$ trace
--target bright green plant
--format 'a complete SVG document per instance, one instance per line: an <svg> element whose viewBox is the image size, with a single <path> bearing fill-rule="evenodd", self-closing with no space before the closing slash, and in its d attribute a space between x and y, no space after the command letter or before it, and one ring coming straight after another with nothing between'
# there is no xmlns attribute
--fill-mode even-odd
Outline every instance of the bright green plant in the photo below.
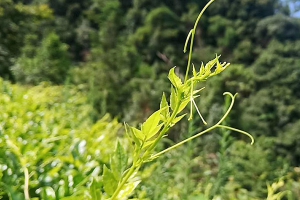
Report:
<svg viewBox="0 0 300 200"><path fill-rule="evenodd" d="M170 129L183 118L187 114L181 114L184 109L190 104L190 115L189 120L191 120L194 106L205 125L206 124L196 104L194 99L200 96L199 94L204 88L197 89L197 83L205 81L209 78L219 74L225 70L229 65L229 63L220 63L219 58L221 56L216 56L213 60L209 61L206 65L202 64L198 72L192 62L192 55L194 38L199 20L206 9L214 0L212 0L203 8L196 21L194 27L189 33L184 48L185 53L189 44L189 53L186 73L183 81L175 72L175 67L170 70L168 77L172 85L169 103L164 93L162 97L159 110L155 112L143 123L139 129L131 126L125 123L126 132L131 141L133 152L131 163L128 168L128 156L123 149L120 143L118 143L115 153L111 158L109 167L105 166L103 176L103 186L105 193L103 196L105 199L116 200L129 198L132 192L140 181L136 175L144 163L152 161L160 156L181 145L217 128L221 128L239 132L248 136L254 141L251 135L246 132L227 126L221 124L228 115L231 110L235 100L236 95L227 92L223 93L232 99L229 107L221 119L216 123L203 131L192 136L158 153L153 152L162 138L167 136ZM189 78L189 72L192 64L192 76Z"/></svg>
<svg viewBox="0 0 300 200"><path fill-rule="evenodd" d="M15 200L30 200L39 199L47 200L62 199L75 199L78 195L83 199L88 199L87 195L91 188L95 187L95 179L101 176L103 163L109 163L110 155L115 151L111 147L122 126L117 120L113 120L107 115L93 124L91 119L92 109L87 100L86 96L76 88L63 86L49 86L43 85L27 88L17 85L13 85L0 79L0 192L0 199L6 200L10 199ZM120 141L126 146L126 142L119 138Z"/></svg>

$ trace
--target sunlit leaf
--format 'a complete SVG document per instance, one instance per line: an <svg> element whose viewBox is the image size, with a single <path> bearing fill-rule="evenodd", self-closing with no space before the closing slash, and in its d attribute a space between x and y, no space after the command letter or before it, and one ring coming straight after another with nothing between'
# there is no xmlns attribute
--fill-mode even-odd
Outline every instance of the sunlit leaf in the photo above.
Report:
<svg viewBox="0 0 300 200"><path fill-rule="evenodd" d="M142 145L141 144L141 139L136 136L136 132L135 134L133 130L134 130L134 129L126 123L125 124L124 122L125 126L126 133L130 139L132 139L133 142L138 146Z"/></svg>
<svg viewBox="0 0 300 200"><path fill-rule="evenodd" d="M169 73L168 77L171 82L174 86L176 88L180 88L182 86L182 82L180 78L175 74L175 67L173 67L169 72Z"/></svg>
<svg viewBox="0 0 300 200"><path fill-rule="evenodd" d="M166 118L168 118L170 116L169 107L165 94L166 93L163 93L160 104L161 115L162 115Z"/></svg>
<svg viewBox="0 0 300 200"><path fill-rule="evenodd" d="M146 137L147 140L150 139L157 134L164 124L161 124L157 126L153 129L147 134L147 139Z"/></svg>
<svg viewBox="0 0 300 200"><path fill-rule="evenodd" d="M117 187L118 183L118 182L115 178L113 174L106 166L105 164L104 166L103 179L104 189L107 194L112 195L113 195L113 194Z"/></svg>
<svg viewBox="0 0 300 200"><path fill-rule="evenodd" d="M119 180L122 174L125 170L127 166L128 158L128 156L126 152L119 142L118 142L114 153L111 159L111 168L112 172L117 180Z"/></svg>
<svg viewBox="0 0 300 200"><path fill-rule="evenodd" d="M118 196L118 200L127 200L130 195L131 195L134 190L138 185L141 182L139 181L136 181L128 183L124 186L124 189L120 192Z"/></svg>
<svg viewBox="0 0 300 200"><path fill-rule="evenodd" d="M148 134L150 134L158 125L160 121L160 113L161 111L159 110L155 112L143 123L142 128L143 135L144 133L146 136L146 138L149 138Z"/></svg>
<svg viewBox="0 0 300 200"><path fill-rule="evenodd" d="M170 103L170 106L173 111L175 110L175 108L177 100L177 95L175 90L174 87L171 87Z"/></svg>
<svg viewBox="0 0 300 200"><path fill-rule="evenodd" d="M196 77L197 76L197 72L195 68L194 64L192 64L193 76Z"/></svg>
<svg viewBox="0 0 300 200"><path fill-rule="evenodd" d="M175 118L172 122L172 125L174 125L178 122L184 117L188 114L184 114L180 116Z"/></svg>
<svg viewBox="0 0 300 200"><path fill-rule="evenodd" d="M102 195L101 188L99 188L95 180L93 180L91 185L90 188L90 192L92 199L93 200L101 200Z"/></svg>
<svg viewBox="0 0 300 200"><path fill-rule="evenodd" d="M181 103L178 109L178 113L182 111L188 104L190 101L190 99L188 98L183 101Z"/></svg>

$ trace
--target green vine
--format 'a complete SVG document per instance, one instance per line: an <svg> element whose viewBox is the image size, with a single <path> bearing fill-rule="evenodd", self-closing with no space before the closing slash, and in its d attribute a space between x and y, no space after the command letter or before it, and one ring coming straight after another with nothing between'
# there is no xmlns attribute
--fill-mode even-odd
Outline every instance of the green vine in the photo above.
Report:
<svg viewBox="0 0 300 200"><path fill-rule="evenodd" d="M104 189L107 195L104 198L112 200L127 199L140 181L137 179L136 174L144 163L152 161L162 155L196 138L217 128L228 129L248 136L251 140L252 145L255 139L248 133L244 131L227 126L221 125L230 112L234 104L236 95L227 92L223 93L231 98L231 102L227 110L221 119L217 123L203 131L196 134L158 153L154 153L154 150L163 137L167 136L168 131L188 113L181 114L184 109L190 104L190 113L189 120L192 119L193 108L195 108L203 123L207 124L200 112L195 100L204 88L197 89L196 84L205 81L209 78L223 72L230 64L225 62L221 63L218 55L206 64L202 63L198 71L192 63L192 57L194 38L197 26L204 12L215 0L210 0L199 14L193 27L188 34L184 47L184 52L186 52L189 44L189 53L187 67L184 82L175 72L175 67L170 70L168 77L171 83L171 94L168 102L165 93L161 96L160 109L155 112L143 123L139 129L131 126L125 123L126 132L132 144L133 154L131 165L128 168L128 158L122 146L118 143L115 153L111 159L110 168L104 166L104 173L103 177ZM192 77L188 74L192 65Z"/></svg>

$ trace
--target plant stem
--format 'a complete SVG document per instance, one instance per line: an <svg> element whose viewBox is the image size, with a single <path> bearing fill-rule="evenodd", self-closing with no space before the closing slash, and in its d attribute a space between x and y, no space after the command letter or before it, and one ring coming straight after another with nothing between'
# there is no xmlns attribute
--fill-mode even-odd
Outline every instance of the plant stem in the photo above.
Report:
<svg viewBox="0 0 300 200"><path fill-rule="evenodd" d="M188 74L191 63L193 47L194 39L196 31L197 26L204 12L210 5L211 4L215 1L214 0L210 0L205 6L200 13L197 18L193 28L190 32L189 35L191 34L190 45L190 47L188 59L187 68L184 81L185 83L188 79ZM188 38L189 40L189 37Z"/></svg>
<svg viewBox="0 0 300 200"><path fill-rule="evenodd" d="M28 192L29 184L29 172L26 166L23 166L24 176L24 180L25 178L24 183L24 192L25 200L30 200L29 191Z"/></svg>
<svg viewBox="0 0 300 200"><path fill-rule="evenodd" d="M121 182L118 186L113 195L111 198L111 200L116 200L117 197L119 193L128 180L135 171L139 169L139 167L135 167L134 163L133 163L129 170L124 177Z"/></svg>
<svg viewBox="0 0 300 200"><path fill-rule="evenodd" d="M252 135L246 132L239 129L233 128L228 126L222 125L217 125L218 128L223 128L238 132L243 134L247 136L251 139L251 145L253 145L254 141L254 139Z"/></svg>
<svg viewBox="0 0 300 200"><path fill-rule="evenodd" d="M151 153L152 150L156 147L158 143L165 134L169 129L169 125L170 125L177 115L179 113L177 113L179 108L181 104L181 100L179 99L178 98L178 102L176 106L175 107L174 111L173 111L171 116L167 122L164 126L164 127L157 138L156 138L155 142L151 145L145 154L145 156L146 156ZM179 93L178 96L180 96Z"/></svg>
<svg viewBox="0 0 300 200"><path fill-rule="evenodd" d="M162 151L152 156L154 158L155 158L163 154L184 144L185 143L190 141L216 128L224 128L229 129L234 131L239 132L251 138L251 146L254 142L254 138L248 133L244 131L230 127L222 125L219 125L223 122L230 112L234 104L235 96L238 94L232 95L231 93L225 92L224 95L229 95L231 98L231 102L226 112L223 116L216 124L205 130L199 133L184 140Z"/></svg>
<svg viewBox="0 0 300 200"><path fill-rule="evenodd" d="M210 131L216 128L218 126L216 125L213 126L199 133L184 140L164 150L154 155L153 156L153 157L157 157L178 147L185 143L190 141Z"/></svg>

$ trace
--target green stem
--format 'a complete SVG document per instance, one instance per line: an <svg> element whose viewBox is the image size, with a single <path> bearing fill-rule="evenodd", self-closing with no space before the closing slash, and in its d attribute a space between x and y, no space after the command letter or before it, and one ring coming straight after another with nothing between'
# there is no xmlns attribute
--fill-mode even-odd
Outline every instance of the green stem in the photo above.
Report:
<svg viewBox="0 0 300 200"><path fill-rule="evenodd" d="M246 132L239 129L233 128L228 126L222 125L217 125L218 128L223 128L228 129L233 131L238 132L247 136L251 139L251 145L255 144L254 143L254 139L252 135Z"/></svg>
<svg viewBox="0 0 300 200"><path fill-rule="evenodd" d="M213 126L199 133L184 140L164 150L152 156L152 157L156 158L163 154L172 150L184 144L185 143L190 141L210 131L216 128L218 126L216 125Z"/></svg>
<svg viewBox="0 0 300 200"><path fill-rule="evenodd" d="M166 133L169 129L169 125L170 125L177 115L178 114L177 112L181 104L180 98L179 100L178 98L178 102L176 106L175 107L174 112L173 110L172 114L167 122L164 126L164 127L157 138L156 139L154 143L152 144L144 155L144 157L147 157L157 145L158 143L161 139ZM178 96L180 96L179 93Z"/></svg>
<svg viewBox="0 0 300 200"><path fill-rule="evenodd" d="M187 68L184 81L185 83L188 79L188 75L191 63L193 47L194 39L196 31L197 26L204 12L210 5L211 4L215 1L214 0L210 0L205 6L200 13L197 18L193 28L190 32L187 38L188 41L191 35L190 44L190 48L189 52ZM186 43L187 45L187 40Z"/></svg>
<svg viewBox="0 0 300 200"><path fill-rule="evenodd" d="M246 135L250 137L252 141L251 144L255 143L254 142L254 138L248 133L244 131L226 126L220 125L223 122L230 112L234 104L235 98L235 96L238 94L232 95L231 93L225 92L224 95L229 95L231 98L231 102L226 112L220 120L213 126L197 134L182 141L160 152L152 156L154 158L156 158L161 155L184 144L185 143L190 141L216 128L224 128L229 129L234 131L239 132Z"/></svg>
<svg viewBox="0 0 300 200"><path fill-rule="evenodd" d="M119 193L128 180L132 175L135 171L139 169L139 167L135 167L135 166L134 162L131 167L122 180L115 191L112 197L111 196L111 200L118 200L116 199Z"/></svg>
<svg viewBox="0 0 300 200"><path fill-rule="evenodd" d="M26 200L30 200L29 189L28 191L29 185L29 173L28 169L24 164L23 168L24 174L24 195Z"/></svg>
<svg viewBox="0 0 300 200"><path fill-rule="evenodd" d="M178 102L171 116L164 127L160 133L160 134L156 139L155 141L149 148L142 157L147 157L157 145L157 144L160 140L165 134L169 129L169 126L170 124L178 114L177 112L179 108L181 103L180 99L178 99ZM140 166L136 166L136 165L137 164L133 163L129 170L118 186L113 195L111 198L111 200L115 200L117 197L122 188L126 183L131 176ZM179 94L178 96L180 96Z"/></svg>

